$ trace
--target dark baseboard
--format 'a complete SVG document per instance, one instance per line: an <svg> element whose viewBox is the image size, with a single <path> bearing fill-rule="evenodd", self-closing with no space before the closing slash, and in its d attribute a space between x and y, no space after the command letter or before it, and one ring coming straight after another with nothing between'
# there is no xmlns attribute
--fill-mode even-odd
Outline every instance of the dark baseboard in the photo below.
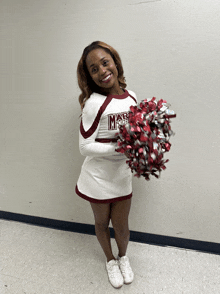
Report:
<svg viewBox="0 0 220 294"><path fill-rule="evenodd" d="M187 239L168 236L159 235L141 232L135 231L130 231L130 241L151 244L159 246L168 246L199 251L207 253L216 254L220 255L220 244L218 243ZM25 223L55 229L69 231L73 232L86 234L95 235L95 230L94 225L72 222L65 221L46 218L34 216L15 213L3 211L0 211L0 219L22 222ZM111 237L114 238L114 229L110 228Z"/></svg>

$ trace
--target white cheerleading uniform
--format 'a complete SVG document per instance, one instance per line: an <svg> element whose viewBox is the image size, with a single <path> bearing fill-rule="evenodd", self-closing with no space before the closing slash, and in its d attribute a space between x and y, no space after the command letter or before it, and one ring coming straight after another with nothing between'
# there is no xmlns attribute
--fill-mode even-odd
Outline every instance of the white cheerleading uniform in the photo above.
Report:
<svg viewBox="0 0 220 294"><path fill-rule="evenodd" d="M132 174L130 168L126 163L127 157L123 154L116 152L117 142L115 136L118 131L118 123L121 121L126 124L129 107L137 104L136 95L131 91L124 90L126 91L121 95L111 95L105 96L94 92L87 101L83 109L79 137L79 148L82 155L86 156L86 157L82 166L80 175L75 189L77 194L84 199L96 203L108 203L128 199L132 197Z"/></svg>

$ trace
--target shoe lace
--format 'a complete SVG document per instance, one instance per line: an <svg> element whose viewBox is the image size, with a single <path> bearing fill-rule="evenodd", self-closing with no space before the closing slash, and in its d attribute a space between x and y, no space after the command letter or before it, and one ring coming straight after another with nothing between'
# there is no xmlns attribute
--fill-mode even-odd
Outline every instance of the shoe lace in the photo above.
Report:
<svg viewBox="0 0 220 294"><path fill-rule="evenodd" d="M132 273L132 270L130 264L128 260L122 260L124 261L120 261L120 266L121 272L126 273L124 272L128 273Z"/></svg>
<svg viewBox="0 0 220 294"><path fill-rule="evenodd" d="M118 275L119 271L118 265L116 264L114 264L108 267L109 276L112 277L116 277L114 276Z"/></svg>

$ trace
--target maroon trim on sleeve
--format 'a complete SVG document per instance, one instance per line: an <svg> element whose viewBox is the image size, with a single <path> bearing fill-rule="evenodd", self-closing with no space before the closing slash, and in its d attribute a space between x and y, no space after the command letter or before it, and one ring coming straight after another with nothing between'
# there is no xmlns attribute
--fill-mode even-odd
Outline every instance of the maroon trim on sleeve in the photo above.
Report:
<svg viewBox="0 0 220 294"><path fill-rule="evenodd" d="M86 200L93 203L111 203L124 200L129 199L132 197L132 193L131 193L128 195L118 197L109 199L101 200L92 198L87 196L79 191L77 186L76 184L75 190L76 194L85 200Z"/></svg>
<svg viewBox="0 0 220 294"><path fill-rule="evenodd" d="M137 101L133 96L129 94L129 95L135 102L136 104L137 102Z"/></svg>
<svg viewBox="0 0 220 294"><path fill-rule="evenodd" d="M95 140L96 142L105 143L109 143L113 142L116 143L118 139L116 138L96 138Z"/></svg>
<svg viewBox="0 0 220 294"><path fill-rule="evenodd" d="M104 102L100 108L92 125L88 130L89 131L85 131L83 125L82 118L81 120L80 127L80 131L83 137L86 139L92 135L95 131L97 128L102 114L105 110L109 103L111 102L112 98L112 97L107 96L107 97Z"/></svg>

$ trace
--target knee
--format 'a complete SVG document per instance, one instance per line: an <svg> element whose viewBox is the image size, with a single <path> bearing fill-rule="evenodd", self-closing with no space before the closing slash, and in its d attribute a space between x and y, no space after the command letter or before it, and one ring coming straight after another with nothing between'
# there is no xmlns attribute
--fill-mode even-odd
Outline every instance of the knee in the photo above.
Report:
<svg viewBox="0 0 220 294"><path fill-rule="evenodd" d="M126 225L122 226L124 225L115 225L117 226L113 226L114 230L116 235L123 237L127 237L130 236L130 232L128 226Z"/></svg>
<svg viewBox="0 0 220 294"><path fill-rule="evenodd" d="M98 231L106 231L109 227L109 222L105 222L97 221L95 223L95 230Z"/></svg>

